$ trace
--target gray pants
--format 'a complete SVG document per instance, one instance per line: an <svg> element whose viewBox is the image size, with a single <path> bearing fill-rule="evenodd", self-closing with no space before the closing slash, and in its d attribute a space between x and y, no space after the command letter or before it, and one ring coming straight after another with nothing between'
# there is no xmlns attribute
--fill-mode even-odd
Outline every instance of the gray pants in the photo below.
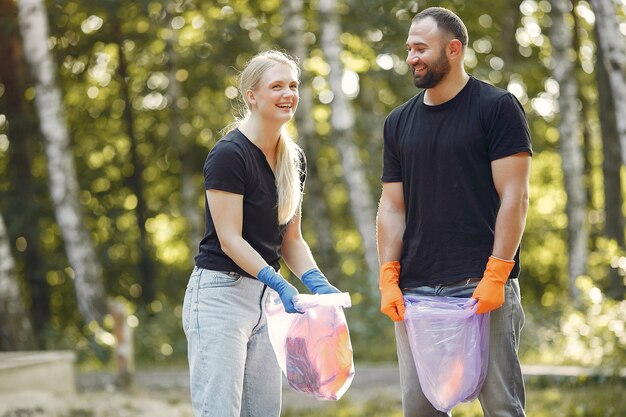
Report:
<svg viewBox="0 0 626 417"><path fill-rule="evenodd" d="M490 313L490 343L488 372L479 398L485 417L525 417L525 390L520 363L517 355L521 330L524 323L524 313L521 305L518 279L509 279L505 287L505 302L502 307ZM402 395L404 417L444 417L450 414L439 411L432 406L421 390L417 372L411 352L404 322L396 322L395 329ZM402 290L406 294L470 298L478 282L467 283L461 283L457 285L420 287Z"/></svg>

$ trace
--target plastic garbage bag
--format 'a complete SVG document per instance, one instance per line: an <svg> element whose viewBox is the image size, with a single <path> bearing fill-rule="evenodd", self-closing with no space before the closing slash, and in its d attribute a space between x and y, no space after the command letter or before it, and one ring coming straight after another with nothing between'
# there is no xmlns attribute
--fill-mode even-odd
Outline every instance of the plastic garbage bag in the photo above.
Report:
<svg viewBox="0 0 626 417"><path fill-rule="evenodd" d="M293 298L295 307L304 314L287 314L277 294L272 294L266 312L270 340L278 362L289 384L294 390L326 400L339 400L349 387L354 376L354 368L351 341L343 308L352 306L349 293L339 293L320 295L301 294Z"/></svg>
<svg viewBox="0 0 626 417"><path fill-rule="evenodd" d="M405 321L409 342L422 390L433 406L440 411L449 412L457 403L471 401L479 395L487 372L489 349L490 314L476 314L476 300L464 298L406 295L404 299L406 308L404 321Z"/></svg>

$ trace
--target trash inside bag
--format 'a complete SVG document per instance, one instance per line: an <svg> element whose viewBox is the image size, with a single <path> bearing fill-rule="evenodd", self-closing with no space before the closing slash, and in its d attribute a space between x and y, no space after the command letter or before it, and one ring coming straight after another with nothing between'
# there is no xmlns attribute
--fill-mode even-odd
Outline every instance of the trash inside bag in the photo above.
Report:
<svg viewBox="0 0 626 417"><path fill-rule="evenodd" d="M292 314L286 313L279 297L274 292L270 297L266 312L270 340L278 362L290 385L294 390L326 400L339 400L348 389L354 376L354 367L351 342L343 308L351 306L350 295L345 293L319 295L300 294L294 298L294 306L305 314Z"/></svg>
<svg viewBox="0 0 626 417"><path fill-rule="evenodd" d="M489 349L490 314L475 314L476 308L475 299L408 295L404 297L406 309L404 321L405 321L409 342L422 390L433 406L440 411L449 412L457 403L471 401L479 395L487 372Z"/></svg>

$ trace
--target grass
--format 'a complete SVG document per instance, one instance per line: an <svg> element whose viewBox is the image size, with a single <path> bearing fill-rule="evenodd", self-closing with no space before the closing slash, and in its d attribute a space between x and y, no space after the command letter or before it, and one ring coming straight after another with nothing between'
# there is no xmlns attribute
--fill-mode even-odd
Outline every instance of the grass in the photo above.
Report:
<svg viewBox="0 0 626 417"><path fill-rule="evenodd" d="M527 386L527 405L526 412L529 417L621 417L626 416L626 406L625 383L618 381L598 383L581 385L565 384L550 386ZM365 404L361 405L348 402L336 403L315 410L287 409L283 411L282 417L402 417L401 405L399 401L391 398L380 397L369 401ZM482 417L482 413L479 403L475 402L461 404L453 410L453 417Z"/></svg>

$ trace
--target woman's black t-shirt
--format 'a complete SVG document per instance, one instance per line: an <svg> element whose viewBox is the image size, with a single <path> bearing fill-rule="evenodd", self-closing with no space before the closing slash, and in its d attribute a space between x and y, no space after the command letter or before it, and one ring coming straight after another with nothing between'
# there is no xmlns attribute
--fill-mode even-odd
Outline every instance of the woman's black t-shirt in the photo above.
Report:
<svg viewBox="0 0 626 417"><path fill-rule="evenodd" d="M204 186L206 190L218 190L243 195L243 217L242 236L261 256L273 269L278 269L281 256L281 245L287 225L278 225L277 192L274 175L262 151L238 130L234 129L218 142L209 153L204 164ZM195 258L195 264L199 267L212 270L236 272L246 276L251 275L242 269L222 251L205 195L205 234L199 245L199 252ZM301 152L301 182L304 183L305 161Z"/></svg>

